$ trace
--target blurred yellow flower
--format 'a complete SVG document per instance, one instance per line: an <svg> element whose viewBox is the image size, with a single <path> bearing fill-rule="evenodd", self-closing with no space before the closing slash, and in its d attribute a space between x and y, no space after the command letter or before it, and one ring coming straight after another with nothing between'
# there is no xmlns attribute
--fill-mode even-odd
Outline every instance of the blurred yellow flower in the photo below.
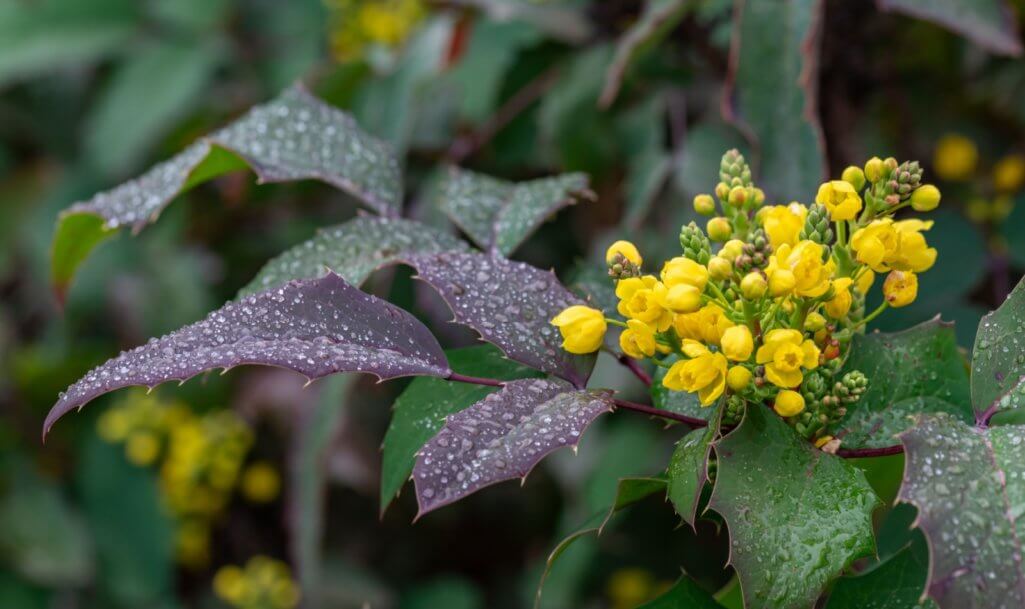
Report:
<svg viewBox="0 0 1025 609"><path fill-rule="evenodd" d="M271 464L265 461L257 461L248 466L243 472L241 480L241 492L246 499L254 503L267 503L277 498L281 487L281 478L277 469Z"/></svg>
<svg viewBox="0 0 1025 609"><path fill-rule="evenodd" d="M950 181L960 181L970 178L975 170L978 160L978 149L970 139L958 134L948 134L939 139L934 152L933 165L934 172L941 178Z"/></svg>
<svg viewBox="0 0 1025 609"><path fill-rule="evenodd" d="M1014 192L1022 188L1025 183L1025 156L1018 154L1010 154L1000 159L993 168L993 182L995 190L1000 193L1009 193Z"/></svg>

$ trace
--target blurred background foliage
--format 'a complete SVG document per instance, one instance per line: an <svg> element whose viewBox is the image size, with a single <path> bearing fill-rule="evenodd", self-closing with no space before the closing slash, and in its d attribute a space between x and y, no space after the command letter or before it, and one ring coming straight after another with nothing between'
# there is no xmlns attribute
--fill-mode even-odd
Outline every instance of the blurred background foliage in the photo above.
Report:
<svg viewBox="0 0 1025 609"><path fill-rule="evenodd" d="M737 146L754 160L772 202L807 201L823 176L876 155L920 159L945 194L929 239L941 252L936 271L922 277L919 301L882 317L881 330L899 329L937 314L956 323L961 346L971 346L979 317L1000 302L1025 268L1025 105L1025 70L1016 31L1023 3L901 0L756 0L540 1L496 0L0 0L0 607L235 607L511 608L531 606L546 555L559 539L612 501L619 477L659 474L678 434L660 432L660 423L625 416L601 422L574 455L559 454L518 488L505 484L409 524L417 510L409 491L379 516L380 450L392 402L407 381L378 385L364 378L336 376L305 389L295 375L274 369L244 369L146 393L123 391L58 426L45 447L38 442L42 419L61 389L112 354L195 320L235 295L269 257L357 213L345 194L316 183L256 186L249 173L233 174L191 191L139 236L120 235L87 261L60 309L49 287L49 245L56 215L69 204L127 179L300 79L403 154L413 217L449 229L431 194L439 168L451 162L513 180L575 170L587 172L600 199L563 212L513 255L587 285L612 237L633 239L651 259L671 256L680 224L696 219L690 198L713 187L721 152ZM726 563L728 537L712 523L681 529L668 505L648 501L621 515L599 539L587 538L569 548L547 580L542 607L634 607L665 589L683 568L730 607L739 605ZM444 322L447 315L399 269L378 273L367 287L406 308L418 307L450 346L472 344L473 338ZM899 455L864 466L884 499L893 499L903 466ZM644 391L610 361L602 361L592 383Z"/></svg>

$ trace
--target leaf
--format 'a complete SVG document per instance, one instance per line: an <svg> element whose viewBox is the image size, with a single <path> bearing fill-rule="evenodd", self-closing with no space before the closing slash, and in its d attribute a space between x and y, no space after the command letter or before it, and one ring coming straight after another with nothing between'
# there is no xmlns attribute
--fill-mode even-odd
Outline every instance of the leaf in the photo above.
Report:
<svg viewBox="0 0 1025 609"><path fill-rule="evenodd" d="M674 169L673 175L675 187L689 200L698 194L711 192L717 179L721 155L725 151L735 147L750 158L750 152L747 144L736 128L718 120L702 120L688 131L679 155L679 161Z"/></svg>
<svg viewBox="0 0 1025 609"><path fill-rule="evenodd" d="M655 407L672 412L708 421L712 419L717 411L714 407L702 407L696 393L670 390L663 385L662 381L668 371L668 367L657 366L650 389L653 403ZM670 365L679 357L673 354L664 359L665 363Z"/></svg>
<svg viewBox="0 0 1025 609"><path fill-rule="evenodd" d="M569 286L570 290L586 300L589 306L600 309L607 314L614 314L619 299L615 294L615 282L608 276L607 267L603 268L599 264L586 261L581 261L576 264L571 272Z"/></svg>
<svg viewBox="0 0 1025 609"><path fill-rule="evenodd" d="M916 426L901 435L906 457L904 479L898 499L918 507L917 524L928 540L931 556L927 591L942 609L987 608L999 609L1025 606L1025 569L1022 564L1022 546L1018 525L1025 497L1025 426L1006 426L983 429L964 424L946 414L920 416Z"/></svg>
<svg viewBox="0 0 1025 609"><path fill-rule="evenodd" d="M692 430L678 442L668 465L668 495L679 515L692 527L696 526L698 504L703 490L708 478L707 465L715 432L712 425Z"/></svg>
<svg viewBox="0 0 1025 609"><path fill-rule="evenodd" d="M655 599L637 608L638 609L722 609L721 605L709 594L702 589L690 578L683 576L667 591Z"/></svg>
<svg viewBox="0 0 1025 609"><path fill-rule="evenodd" d="M893 334L873 333L854 337L843 371L860 370L868 377L868 388L859 401L849 407L848 414L835 426L845 448L878 448L896 444L896 435L911 426L911 415L930 412L947 412L966 422L972 421L969 391L969 381L964 359L959 351L953 326L936 319Z"/></svg>
<svg viewBox="0 0 1025 609"><path fill-rule="evenodd" d="M221 58L219 48L208 44L182 44L155 40L133 54L116 71L101 93L86 120L85 153L92 164L112 175L131 168L140 158L145 156L150 146L183 116L196 102Z"/></svg>
<svg viewBox="0 0 1025 609"><path fill-rule="evenodd" d="M599 511L586 520L581 527L560 541L548 556L537 589L535 604L535 609L540 606L543 589L546 581L556 561L575 543L582 538L591 535L601 535L605 528L617 513L659 492L665 492L666 486L666 480L659 478L624 478L619 481L613 503L605 509Z"/></svg>
<svg viewBox="0 0 1025 609"><path fill-rule="evenodd" d="M681 20L689 8L689 2L685 0L647 0L641 15L620 38L616 46L615 54L606 71L605 83L599 102L604 109L610 107L615 100L622 86L627 69L636 57L645 49L655 44Z"/></svg>
<svg viewBox="0 0 1025 609"><path fill-rule="evenodd" d="M581 197L594 197L587 189L588 181L586 174L574 173L517 183L509 182L452 166L447 176L438 187L439 206L457 226L482 248L508 256L550 216L563 207L573 204Z"/></svg>
<svg viewBox="0 0 1025 609"><path fill-rule="evenodd" d="M935 608L934 602L927 600L920 604L924 591L929 562L928 549L923 539L919 538L918 542L908 546L895 555L867 571L854 576L843 577L838 580L830 593L825 609L869 609L875 607L890 609L898 609Z"/></svg>
<svg viewBox="0 0 1025 609"><path fill-rule="evenodd" d="M1004 0L879 0L878 5L881 10L902 13L918 19L929 20L965 37L974 43L994 53L1008 55L1021 55L1022 47L1015 24L1014 11Z"/></svg>
<svg viewBox="0 0 1025 609"><path fill-rule="evenodd" d="M567 307L582 302L558 282L553 273L542 271L524 263L514 262L501 257L474 253L440 253L442 254L410 256L406 261L418 271L420 277L440 293L454 313L456 321L475 329L483 339L496 345L511 359L568 380L579 388L584 386L594 363L595 355L580 356L568 353L561 346L561 335L549 321Z"/></svg>
<svg viewBox="0 0 1025 609"><path fill-rule="evenodd" d="M590 40L593 34L593 27L586 13L581 7L560 3L544 3L522 2L515 0L459 0L460 4L476 7L496 21L507 21L512 20L525 22L541 30L549 37L569 44L578 45Z"/></svg>
<svg viewBox="0 0 1025 609"><path fill-rule="evenodd" d="M795 607L811 607L825 585L855 559L875 552L871 516L879 502L862 472L838 457L817 450L768 409L759 405L751 405L739 426L713 445L718 458L717 477L709 507L723 516L728 526L731 540L731 564L735 567L743 589L744 603L747 609Z"/></svg>
<svg viewBox="0 0 1025 609"><path fill-rule="evenodd" d="M626 203L623 224L630 229L638 228L650 211L669 176L673 158L664 142L666 104L664 96L654 96L626 112L617 126L627 162L627 174L624 184Z"/></svg>
<svg viewBox="0 0 1025 609"><path fill-rule="evenodd" d="M313 97L297 85L269 103L255 107L234 123L198 141L171 159L155 166L142 176L70 207L59 218L53 245L55 253L73 252L74 258L53 260L52 272L57 291L65 290L72 275L88 254L88 248L67 246L63 241L77 239L87 244L96 242L108 231L127 225L137 231L155 220L163 209L178 195L207 180L249 166L262 182L277 182L305 179L318 179L349 192L380 214L395 216L402 202L401 176L398 162L386 144L364 133L351 117ZM103 218L103 224L89 224L71 220L85 214ZM87 233L86 226L102 226Z"/></svg>
<svg viewBox="0 0 1025 609"><path fill-rule="evenodd" d="M526 379L507 382L501 390L489 395L468 408L447 417L444 427L419 451L413 475L419 507L418 517L498 482L526 477L538 462L557 448L577 445L584 430L601 414L612 410L613 404L609 393L575 390L567 383L555 380Z"/></svg>
<svg viewBox="0 0 1025 609"><path fill-rule="evenodd" d="M460 577L442 576L432 579L429 583L415 587L403 595L398 609L476 609L486 606L481 591L470 581Z"/></svg>
<svg viewBox="0 0 1025 609"><path fill-rule="evenodd" d="M466 409L499 389L495 387L449 381L427 377L420 377L413 380L394 402L392 419L383 442L380 500L382 514L412 474L418 451L442 429L448 416ZM492 344L445 351L453 371L464 375L503 380L510 380L541 376L538 372L507 360Z"/></svg>
<svg viewBox="0 0 1025 609"><path fill-rule="evenodd" d="M773 200L803 200L814 192L825 176L824 145L815 104L822 0L744 0L736 5L733 43L730 60L731 70L724 93L724 112L729 120L742 124L757 139L759 184Z"/></svg>
<svg viewBox="0 0 1025 609"><path fill-rule="evenodd" d="M1025 281L1018 284L1000 307L983 318L980 323L972 359L971 393L972 403L977 416L981 420L986 420L996 411L1021 408L1025 394L1025 317Z"/></svg>
<svg viewBox="0 0 1025 609"><path fill-rule="evenodd" d="M339 372L369 372L382 380L411 375L448 376L450 372L442 349L427 328L406 311L353 287L332 272L321 279L298 281L230 303L196 323L124 353L91 371L67 390L45 418L44 435L58 418L103 394L127 386L154 386L170 380L184 381L201 372L217 368L227 369L242 364L274 365L299 372L312 379Z"/></svg>
<svg viewBox="0 0 1025 609"><path fill-rule="evenodd" d="M514 66L518 55L524 49L539 43L543 38L540 31L531 25L520 22L504 22L478 19L473 22L467 46L458 63L451 71L451 77L459 88L461 115L471 123L481 124L498 106L506 73Z"/></svg>
<svg viewBox="0 0 1025 609"><path fill-rule="evenodd" d="M360 216L340 225L319 230L314 237L284 252L267 263L250 283L240 290L240 295L248 295L282 284L290 280L321 277L326 269L330 269L352 285L360 286L372 272L413 254L453 251L468 251L469 247L461 240L419 222L397 218L385 218L370 216Z"/></svg>
<svg viewBox="0 0 1025 609"><path fill-rule="evenodd" d="M293 438L291 446L287 515L290 537L291 552L296 569L298 582L310 607L321 607L322 599L317 598L321 590L322 568L322 543L324 532L324 522L327 464L330 449L342 423L344 410L348 405L348 396L356 379L355 375L336 375L326 380L317 399L300 412L294 425Z"/></svg>

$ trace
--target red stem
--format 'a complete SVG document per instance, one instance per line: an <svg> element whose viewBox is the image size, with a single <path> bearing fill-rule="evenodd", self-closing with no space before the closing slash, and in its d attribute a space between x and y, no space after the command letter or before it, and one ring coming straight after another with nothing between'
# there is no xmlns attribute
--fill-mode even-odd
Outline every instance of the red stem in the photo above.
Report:
<svg viewBox="0 0 1025 609"><path fill-rule="evenodd" d="M498 387L503 387L505 382L493 379L480 377L476 377L464 375L454 372L452 372L447 378L447 380L466 383Z"/></svg>
<svg viewBox="0 0 1025 609"><path fill-rule="evenodd" d="M620 364L626 367L640 380L647 386L650 387L653 381L651 376L641 367L637 361L625 355L621 355L617 358Z"/></svg>
<svg viewBox="0 0 1025 609"><path fill-rule="evenodd" d="M707 421L701 419L680 414L625 400L616 398L613 400L617 407L667 419L672 420L686 424L692 427L702 427L707 426Z"/></svg>
<svg viewBox="0 0 1025 609"><path fill-rule="evenodd" d="M863 458L887 456L903 453L903 445L895 445L886 447L878 448L846 449L839 449L836 454L841 457L846 458Z"/></svg>

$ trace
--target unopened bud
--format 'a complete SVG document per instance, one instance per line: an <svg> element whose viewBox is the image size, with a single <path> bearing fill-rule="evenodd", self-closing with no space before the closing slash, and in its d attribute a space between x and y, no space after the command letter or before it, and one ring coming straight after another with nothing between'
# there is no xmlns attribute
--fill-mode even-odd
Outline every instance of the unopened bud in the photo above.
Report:
<svg viewBox="0 0 1025 609"><path fill-rule="evenodd" d="M865 164L864 175L870 183L875 183L883 179L885 170L884 162L878 157L873 157Z"/></svg>
<svg viewBox="0 0 1025 609"><path fill-rule="evenodd" d="M698 194L693 201L693 206L696 212L705 216L710 216L714 214L716 210L715 202L711 196L707 194Z"/></svg>
<svg viewBox="0 0 1025 609"><path fill-rule="evenodd" d="M710 275L713 279L720 280L725 279L731 276L733 271L732 265L729 260L719 256L715 256L710 259L707 267Z"/></svg>
<svg viewBox="0 0 1025 609"><path fill-rule="evenodd" d="M764 277L761 273L753 272L746 275L741 282L741 292L746 299L751 300L755 300L762 297L767 292L767 283Z"/></svg>
<svg viewBox="0 0 1025 609"><path fill-rule="evenodd" d="M723 217L714 217L708 221L706 228L708 236L712 241L723 242L729 240L732 235L733 230L729 221Z"/></svg>
<svg viewBox="0 0 1025 609"><path fill-rule="evenodd" d="M860 167L853 166L848 166L842 173L842 179L852 185L856 191L860 191L863 187L865 183L865 174Z"/></svg>

